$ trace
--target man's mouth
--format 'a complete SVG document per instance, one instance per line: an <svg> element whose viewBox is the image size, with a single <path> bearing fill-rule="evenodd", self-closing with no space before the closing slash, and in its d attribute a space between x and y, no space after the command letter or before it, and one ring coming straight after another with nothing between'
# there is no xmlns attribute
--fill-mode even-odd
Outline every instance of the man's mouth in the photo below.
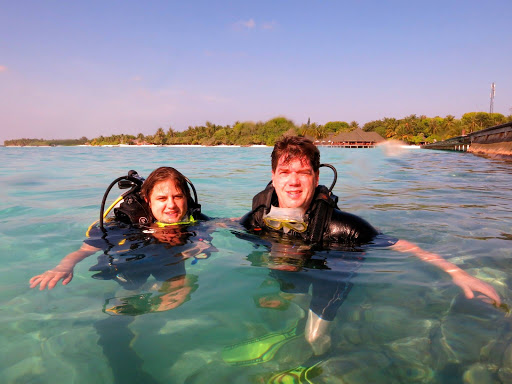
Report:
<svg viewBox="0 0 512 384"><path fill-rule="evenodd" d="M298 190L300 191L288 191L286 192L289 197L292 198L297 198L301 196L302 191Z"/></svg>

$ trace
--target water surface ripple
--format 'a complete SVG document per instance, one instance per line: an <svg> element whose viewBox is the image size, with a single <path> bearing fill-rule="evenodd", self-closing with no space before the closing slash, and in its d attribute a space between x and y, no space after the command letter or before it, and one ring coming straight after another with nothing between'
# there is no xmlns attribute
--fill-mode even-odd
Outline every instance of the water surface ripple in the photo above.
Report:
<svg viewBox="0 0 512 384"><path fill-rule="evenodd" d="M322 162L333 164L338 169L338 182L334 190L342 209L361 216L387 235L412 241L425 249L439 254L468 272L494 286L505 304L500 310L480 300L467 300L446 274L408 254L401 254L386 248L371 248L356 252L337 250L316 253L304 264L301 258L293 261L301 281L312 281L309 294L284 289L277 270L284 260L264 246L219 227L211 236L217 250L207 259L183 260L188 290L180 302L181 290L172 291L174 299L165 308L148 305L163 297L152 277L137 291L125 289L113 279L91 279L97 256L92 256L77 265L72 283L45 292L28 288L29 277L54 267L62 257L81 246L87 226L98 218L102 195L112 180L133 168L144 176L159 165L175 166L195 183L204 212L216 218L239 217L250 209L252 197L270 181L270 148L120 148L58 147L54 148L1 148L0 230L3 262L0 266L0 369L3 383L137 383L263 383L279 376L283 381L287 371L315 366L307 373L313 382L349 383L512 383L512 336L508 307L512 305L509 275L512 252L512 163L482 158L463 153L420 150L407 150L391 153L384 149L321 149ZM316 357L303 335L308 308L316 290L328 289L334 283L351 289L332 323L332 346L326 354ZM115 305L132 306L132 316L115 315L107 310ZM329 186L333 174L327 169L321 171L321 182Z"/></svg>

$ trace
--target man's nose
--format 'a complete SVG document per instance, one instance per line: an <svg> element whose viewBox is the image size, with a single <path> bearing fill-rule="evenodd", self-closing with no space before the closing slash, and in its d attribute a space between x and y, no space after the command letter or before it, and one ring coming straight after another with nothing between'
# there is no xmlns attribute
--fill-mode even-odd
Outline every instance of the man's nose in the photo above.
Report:
<svg viewBox="0 0 512 384"><path fill-rule="evenodd" d="M299 178L297 173L292 172L290 175L290 178L289 183L294 185L299 183Z"/></svg>

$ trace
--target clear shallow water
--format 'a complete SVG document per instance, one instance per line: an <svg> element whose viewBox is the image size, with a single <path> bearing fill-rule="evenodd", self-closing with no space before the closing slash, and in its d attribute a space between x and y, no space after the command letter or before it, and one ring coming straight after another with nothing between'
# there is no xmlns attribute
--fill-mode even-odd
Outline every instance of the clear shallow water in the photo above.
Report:
<svg viewBox="0 0 512 384"><path fill-rule="evenodd" d="M193 264L192 258L183 262L192 288L187 300L173 309L134 316L111 316L103 310L134 295L156 294L148 285L135 292L125 290L115 281L91 279L97 256L89 257L77 265L72 283L44 292L28 289L29 278L55 266L63 256L80 247L88 225L97 219L103 192L112 180L133 168L144 176L159 165L174 165L195 183L204 212L214 217L238 217L250 209L251 198L270 180L270 148L1 148L0 232L3 263L0 268L0 370L3 383L105 383L116 382L201 383L265 383L272 375L300 366L317 365L315 382L365 383L370 382L473 383L512 382L512 334L508 313L476 300L466 300L447 275L412 256L387 249L367 249L350 280L353 287L334 320L331 351L320 357L314 357L301 332L311 296L283 293L264 260L268 252L222 228L211 235L218 252ZM339 179L335 190L343 209L361 216L388 235L413 241L425 249L440 254L463 269L493 285L508 306L512 305L509 277L512 233L512 164L461 153L411 150L389 156L383 149L347 150L322 148L322 161L337 166ZM314 256L325 261L332 270L304 272L331 279L351 267L351 257L335 251ZM267 361L251 365L233 364L253 357L268 348ZM330 170L324 170L320 180L330 185ZM277 303L278 310L261 304L268 301ZM272 342L283 341L271 349Z"/></svg>

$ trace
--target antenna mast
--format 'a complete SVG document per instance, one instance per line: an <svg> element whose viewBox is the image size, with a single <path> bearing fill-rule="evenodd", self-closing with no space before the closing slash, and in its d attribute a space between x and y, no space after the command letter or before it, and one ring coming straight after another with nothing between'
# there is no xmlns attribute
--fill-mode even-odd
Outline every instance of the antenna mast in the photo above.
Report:
<svg viewBox="0 0 512 384"><path fill-rule="evenodd" d="M490 113L492 114L494 109L494 105L495 89L495 84L494 81L491 85L490 100Z"/></svg>

